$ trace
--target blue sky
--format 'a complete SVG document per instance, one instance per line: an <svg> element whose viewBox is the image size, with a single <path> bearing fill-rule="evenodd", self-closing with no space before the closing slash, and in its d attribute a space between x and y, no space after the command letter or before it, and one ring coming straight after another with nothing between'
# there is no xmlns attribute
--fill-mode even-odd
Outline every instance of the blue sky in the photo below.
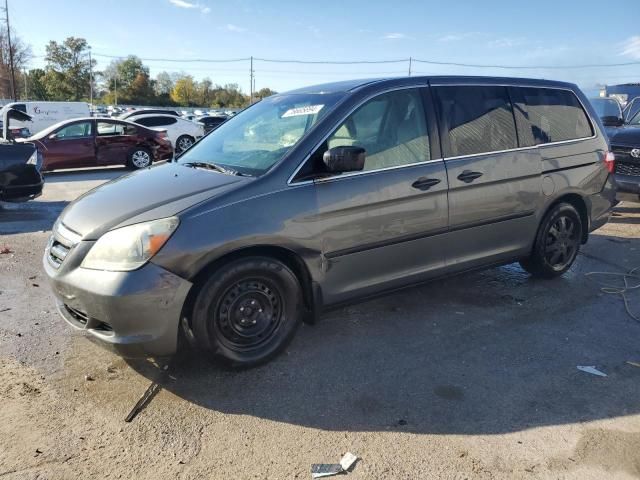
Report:
<svg viewBox="0 0 640 480"><path fill-rule="evenodd" d="M12 25L21 38L32 45L34 55L43 55L48 40L61 41L69 35L88 39L101 69L111 61L98 54L122 56L134 54L144 58L182 59L224 59L254 56L262 58L342 61L359 60L388 60L409 58L477 64L531 66L543 65L563 67L568 65L640 62L640 0L618 0L609 3L593 0L574 1L548 0L474 1L470 0L428 1L325 0L321 1L281 0L100 0L9 0ZM407 75L408 62L377 65L306 65L255 61L256 88L269 87L279 91L321 82L352 78ZM619 83L640 80L640 64L623 67L573 69L527 69L469 68L413 63L413 74L453 74L527 76L573 81L590 90L598 83ZM245 62L219 64L170 62L164 61L145 61L153 75L164 70L190 73L197 78L210 77L214 83L238 82L245 92L249 90L249 63ZM43 58L33 58L32 67L44 65Z"/></svg>

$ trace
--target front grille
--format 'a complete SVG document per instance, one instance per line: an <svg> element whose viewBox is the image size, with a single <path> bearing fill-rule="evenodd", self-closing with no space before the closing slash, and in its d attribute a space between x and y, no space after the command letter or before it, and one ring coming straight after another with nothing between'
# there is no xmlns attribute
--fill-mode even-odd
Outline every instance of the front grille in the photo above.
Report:
<svg viewBox="0 0 640 480"><path fill-rule="evenodd" d="M57 268L60 266L68 254L71 249L53 238L52 239L51 244L48 250L49 259L53 265Z"/></svg>
<svg viewBox="0 0 640 480"><path fill-rule="evenodd" d="M68 313L78 322L83 325L86 325L89 319L89 316L85 313L66 304L64 306Z"/></svg>
<svg viewBox="0 0 640 480"><path fill-rule="evenodd" d="M54 230L47 247L47 256L50 264L55 268L59 268L71 250L80 240L80 235L69 229L60 222L57 222L54 226Z"/></svg>
<svg viewBox="0 0 640 480"><path fill-rule="evenodd" d="M616 162L615 173L618 174L633 176L640 176L640 163L636 164L629 163L617 161L619 162Z"/></svg>

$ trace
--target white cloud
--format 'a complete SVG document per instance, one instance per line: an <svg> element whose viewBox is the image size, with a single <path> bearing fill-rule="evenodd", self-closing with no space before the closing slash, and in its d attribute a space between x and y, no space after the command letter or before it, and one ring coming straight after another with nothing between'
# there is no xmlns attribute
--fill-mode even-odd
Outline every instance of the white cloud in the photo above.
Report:
<svg viewBox="0 0 640 480"><path fill-rule="evenodd" d="M619 55L621 55L630 57L634 59L640 59L640 36L632 36L622 43L622 50Z"/></svg>
<svg viewBox="0 0 640 480"><path fill-rule="evenodd" d="M210 13L211 9L199 3L194 3L184 0L169 0L170 3L175 6L180 8L191 9L199 9L201 13L206 14Z"/></svg>
<svg viewBox="0 0 640 480"><path fill-rule="evenodd" d="M246 28L240 27L236 25L232 24L227 24L226 27L227 30L231 32L240 33L246 32Z"/></svg>
<svg viewBox="0 0 640 480"><path fill-rule="evenodd" d="M498 38L488 42L488 46L494 48L511 48L523 45L525 42L525 40L521 38L511 38L506 37L502 38Z"/></svg>
<svg viewBox="0 0 640 480"><path fill-rule="evenodd" d="M406 35L404 33L400 33L396 32L394 33L389 33L383 36L382 38L385 39L390 39L392 40L397 39L401 39L406 38Z"/></svg>
<svg viewBox="0 0 640 480"><path fill-rule="evenodd" d="M466 32L462 33L456 33L444 35L438 38L437 41L442 42L454 42L461 41L468 38L475 36L480 34L477 32Z"/></svg>
<svg viewBox="0 0 640 480"><path fill-rule="evenodd" d="M198 4L191 3L187 1L183 0L169 0L170 3L180 8L185 8L189 9L196 8Z"/></svg>

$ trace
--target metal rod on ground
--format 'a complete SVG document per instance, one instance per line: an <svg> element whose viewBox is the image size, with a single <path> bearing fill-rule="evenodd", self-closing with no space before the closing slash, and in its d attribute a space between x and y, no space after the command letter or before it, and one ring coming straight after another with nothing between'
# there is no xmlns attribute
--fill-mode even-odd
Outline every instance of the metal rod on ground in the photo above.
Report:
<svg viewBox="0 0 640 480"><path fill-rule="evenodd" d="M10 68L11 92L13 100L16 101L17 99L16 92L15 77L13 57L13 53L11 40L10 29L9 17L8 4L8 0L5 0L5 8L7 31L7 36L9 52Z"/></svg>
<svg viewBox="0 0 640 480"><path fill-rule="evenodd" d="M158 392L162 388L158 382L164 383L169 370L170 364L166 364L161 370L157 378L157 381L153 381L134 406L125 419L125 422L130 423L145 407Z"/></svg>
<svg viewBox="0 0 640 480"><path fill-rule="evenodd" d="M130 423L137 415L144 408L157 392L160 388L159 383L153 382L147 389L134 406L130 412L125 419L125 422Z"/></svg>

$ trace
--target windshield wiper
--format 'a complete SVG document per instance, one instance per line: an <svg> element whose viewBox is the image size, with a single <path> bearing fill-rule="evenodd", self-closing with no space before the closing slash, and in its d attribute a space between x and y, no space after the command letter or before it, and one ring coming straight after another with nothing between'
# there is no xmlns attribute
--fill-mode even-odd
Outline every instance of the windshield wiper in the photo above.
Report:
<svg viewBox="0 0 640 480"><path fill-rule="evenodd" d="M203 162L188 162L182 164L187 167L196 168L201 168L210 170L214 170L222 173L234 175L240 175L237 171L213 163Z"/></svg>

